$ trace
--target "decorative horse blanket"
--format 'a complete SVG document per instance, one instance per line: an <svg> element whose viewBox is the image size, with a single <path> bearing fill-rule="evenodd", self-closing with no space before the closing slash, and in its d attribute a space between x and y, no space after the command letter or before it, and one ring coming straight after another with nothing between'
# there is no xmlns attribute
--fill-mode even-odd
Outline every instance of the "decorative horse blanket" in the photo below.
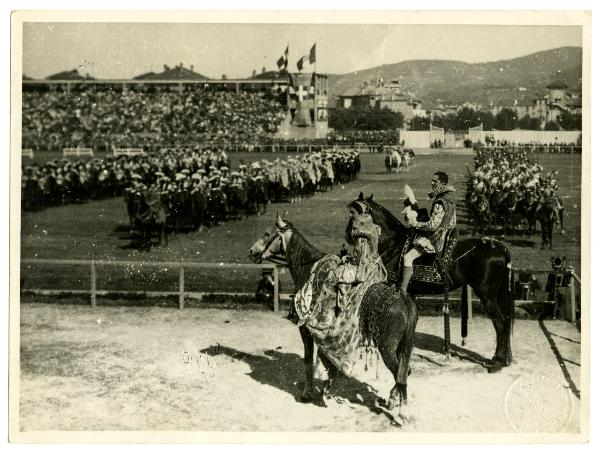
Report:
<svg viewBox="0 0 600 456"><path fill-rule="evenodd" d="M339 279L337 269L343 263L337 255L326 255L313 266L310 277L302 288L296 294L294 300L295 309L299 318L298 326L306 325L316 343L322 350L329 360L343 373L350 376L357 361L360 347L366 344L361 329L360 307L365 293L375 281L367 281L351 286L345 293L341 306L341 311L336 317L337 288Z"/></svg>

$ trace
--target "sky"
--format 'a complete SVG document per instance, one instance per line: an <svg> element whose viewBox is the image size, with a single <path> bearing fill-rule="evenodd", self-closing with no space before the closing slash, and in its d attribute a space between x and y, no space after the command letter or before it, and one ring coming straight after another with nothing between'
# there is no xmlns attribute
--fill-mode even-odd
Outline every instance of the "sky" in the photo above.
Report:
<svg viewBox="0 0 600 456"><path fill-rule="evenodd" d="M581 26L409 25L243 24L119 23L24 23L23 36L23 73L29 77L43 78L55 73L76 68L80 73L103 79L126 79L148 71L161 72L165 63L171 67L183 63L186 69L193 65L195 71L212 78L220 78L224 73L229 78L244 78L256 71L276 69L276 62L289 42L289 68L294 68L297 61L315 42L317 46L317 71L330 74L346 73L384 64L416 59L434 59L457 60L473 63L514 58L535 52L565 46L582 46Z"/></svg>

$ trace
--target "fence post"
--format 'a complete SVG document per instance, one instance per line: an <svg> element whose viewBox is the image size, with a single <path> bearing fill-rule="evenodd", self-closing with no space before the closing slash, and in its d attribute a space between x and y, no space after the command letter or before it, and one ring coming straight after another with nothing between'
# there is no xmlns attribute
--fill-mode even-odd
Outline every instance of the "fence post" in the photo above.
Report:
<svg viewBox="0 0 600 456"><path fill-rule="evenodd" d="M274 303L274 312L277 313L279 312L279 271L277 266L274 266L273 276L274 280L274 297L273 295Z"/></svg>
<svg viewBox="0 0 600 456"><path fill-rule="evenodd" d="M93 260L92 259L91 266L91 271L90 269L91 274L90 278L91 284L91 306L96 308L96 270L95 265Z"/></svg>
<svg viewBox="0 0 600 456"><path fill-rule="evenodd" d="M569 268L570 273L569 282L570 299L571 307L571 323L576 325L576 309L577 307L576 300L575 285L574 268Z"/></svg>
<svg viewBox="0 0 600 456"><path fill-rule="evenodd" d="M473 318L472 299L472 290L471 286L467 285L467 297L468 319L472 319Z"/></svg>
<svg viewBox="0 0 600 456"><path fill-rule="evenodd" d="M184 293L184 266L185 265L181 264L179 270L179 309L183 309L184 307L185 296Z"/></svg>

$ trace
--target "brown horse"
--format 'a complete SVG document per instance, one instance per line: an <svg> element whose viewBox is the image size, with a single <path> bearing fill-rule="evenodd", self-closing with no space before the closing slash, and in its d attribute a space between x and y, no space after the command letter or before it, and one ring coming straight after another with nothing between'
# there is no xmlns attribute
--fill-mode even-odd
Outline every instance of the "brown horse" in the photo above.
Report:
<svg viewBox="0 0 600 456"><path fill-rule="evenodd" d="M360 304L362 328L366 328L369 333L374 335L373 340L382 356L383 361L394 377L396 383L390 392L388 408L401 407L402 403L407 403L407 377L409 373L409 363L415 339L415 330L418 316L415 301L403 292L396 293L393 288L381 283L375 283L367 290ZM287 266L293 279L297 292L309 279L313 266L326 255L309 243L292 224L277 216L275 224L250 248L250 256L254 262L259 263L265 260ZM310 402L314 387L314 372L313 359L315 342L307 324L299 327L305 351L304 360L306 375L306 383L300 400ZM331 387L332 378L337 374L337 370L323 349L318 348L317 355L326 369L329 377L323 389L323 393L327 393ZM315 296L319 291L313 290Z"/></svg>

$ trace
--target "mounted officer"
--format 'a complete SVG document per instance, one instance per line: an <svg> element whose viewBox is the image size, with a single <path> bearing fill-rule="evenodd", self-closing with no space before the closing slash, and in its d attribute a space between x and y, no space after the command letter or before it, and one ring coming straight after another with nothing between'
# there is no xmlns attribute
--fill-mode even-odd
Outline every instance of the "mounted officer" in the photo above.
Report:
<svg viewBox="0 0 600 456"><path fill-rule="evenodd" d="M456 211L455 204L449 197L449 193L455 191L454 187L448 184L448 174L442 171L437 171L432 178L432 191L427 194L432 203L428 221L419 221L416 216L416 212L412 211L405 213L406 221L410 227L417 229L417 235L411 247L405 255L401 288L406 292L413 273L413 262L424 253L433 253L442 254L447 233L456 227ZM416 206L416 200L410 203Z"/></svg>

